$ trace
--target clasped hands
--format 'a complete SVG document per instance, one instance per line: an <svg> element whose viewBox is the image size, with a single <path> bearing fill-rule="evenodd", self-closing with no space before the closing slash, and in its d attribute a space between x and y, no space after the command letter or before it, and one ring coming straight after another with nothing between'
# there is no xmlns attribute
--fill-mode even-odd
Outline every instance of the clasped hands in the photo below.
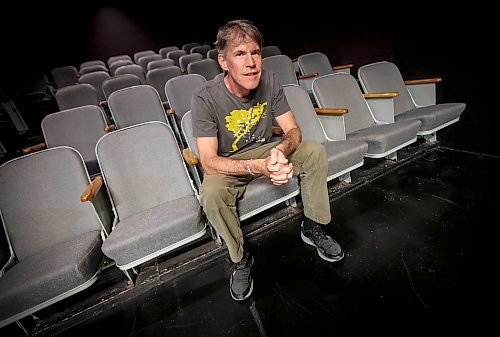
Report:
<svg viewBox="0 0 500 337"><path fill-rule="evenodd" d="M277 148L271 149L270 154L264 161L267 172L264 172L265 175L269 177L274 185L281 185L286 183L292 178L293 174L293 164L289 162L285 155L282 151Z"/></svg>

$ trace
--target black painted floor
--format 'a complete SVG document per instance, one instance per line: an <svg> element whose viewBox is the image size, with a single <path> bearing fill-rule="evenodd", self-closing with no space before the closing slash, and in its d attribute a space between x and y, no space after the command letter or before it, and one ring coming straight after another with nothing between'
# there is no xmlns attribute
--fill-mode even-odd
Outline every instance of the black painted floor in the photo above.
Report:
<svg viewBox="0 0 500 337"><path fill-rule="evenodd" d="M229 295L229 261L226 253L167 282L162 282L135 296L130 296L105 308L73 328L65 327L39 335L78 336L281 336L334 336L340 333L351 334L362 333L405 335L470 332L476 335L495 330L497 297L496 284L496 233L498 205L500 158L439 148L439 159L432 162L419 158L332 201L333 220L326 230L341 243L346 253L345 259L337 264L331 264L319 258L314 248L303 243L299 234L299 219L295 218L250 238L249 245L255 257L253 272L255 283L254 295L243 303L236 303Z"/></svg>

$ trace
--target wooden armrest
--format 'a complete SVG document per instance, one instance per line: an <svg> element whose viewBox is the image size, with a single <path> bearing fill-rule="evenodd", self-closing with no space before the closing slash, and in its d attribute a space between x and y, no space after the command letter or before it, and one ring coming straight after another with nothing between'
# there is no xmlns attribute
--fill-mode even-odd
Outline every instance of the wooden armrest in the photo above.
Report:
<svg viewBox="0 0 500 337"><path fill-rule="evenodd" d="M348 113L348 109L344 108L315 108L315 112L318 114L323 114L342 115Z"/></svg>
<svg viewBox="0 0 500 337"><path fill-rule="evenodd" d="M173 115L175 114L175 110L171 108L169 108L166 110L166 114L169 115Z"/></svg>
<svg viewBox="0 0 500 337"><path fill-rule="evenodd" d="M272 129L274 135L281 135L283 134L283 130L278 126L273 126Z"/></svg>
<svg viewBox="0 0 500 337"><path fill-rule="evenodd" d="M403 82L407 85L418 84L425 84L442 82L442 78L429 78L425 79L423 79L407 80Z"/></svg>
<svg viewBox="0 0 500 337"><path fill-rule="evenodd" d="M44 143L40 143L35 145L22 149L22 153L24 154L28 154L34 152L42 150L46 148L46 144Z"/></svg>
<svg viewBox="0 0 500 337"><path fill-rule="evenodd" d="M116 130L116 126L113 124L109 124L111 125L107 125L104 129L104 130L106 133Z"/></svg>
<svg viewBox="0 0 500 337"><path fill-rule="evenodd" d="M308 74L300 75L296 78L300 79L305 79L319 76L319 73L311 73L313 74Z"/></svg>
<svg viewBox="0 0 500 337"><path fill-rule="evenodd" d="M363 94L363 97L366 98L391 98L399 96L399 93L397 92L386 92L384 93L367 93Z"/></svg>
<svg viewBox="0 0 500 337"><path fill-rule="evenodd" d="M343 65L333 66L332 69L335 70L339 70L343 69L352 68L353 66L353 64L345 64L347 65Z"/></svg>
<svg viewBox="0 0 500 337"><path fill-rule="evenodd" d="M294 58L293 57L292 62L297 62L298 61L298 57Z"/></svg>
<svg viewBox="0 0 500 337"><path fill-rule="evenodd" d="M93 200L93 199L98 192L102 185L102 178L101 176L97 176L97 177L93 179L91 183L88 185L86 189L80 197L81 202L85 202Z"/></svg>
<svg viewBox="0 0 500 337"><path fill-rule="evenodd" d="M195 154L194 154L187 148L186 148L182 150L182 153L185 160L189 165L194 165L198 164L198 159Z"/></svg>

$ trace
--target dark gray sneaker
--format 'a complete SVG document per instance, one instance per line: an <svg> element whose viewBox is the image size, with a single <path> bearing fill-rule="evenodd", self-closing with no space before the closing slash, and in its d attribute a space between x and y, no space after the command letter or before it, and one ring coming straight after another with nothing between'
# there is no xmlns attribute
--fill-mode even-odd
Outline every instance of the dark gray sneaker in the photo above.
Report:
<svg viewBox="0 0 500 337"><path fill-rule="evenodd" d="M302 221L301 228L301 237L304 242L308 244L316 247L318 252L319 256L323 259L330 262L336 262L341 260L345 256L339 244L333 239L329 236L325 234L320 225L315 225L312 230L304 230Z"/></svg>
<svg viewBox="0 0 500 337"><path fill-rule="evenodd" d="M253 290L253 280L251 274L251 268L254 261L252 257L246 249L243 256L241 261L233 264L232 268L232 272L230 280L230 293L233 299L237 301L242 301L249 297Z"/></svg>

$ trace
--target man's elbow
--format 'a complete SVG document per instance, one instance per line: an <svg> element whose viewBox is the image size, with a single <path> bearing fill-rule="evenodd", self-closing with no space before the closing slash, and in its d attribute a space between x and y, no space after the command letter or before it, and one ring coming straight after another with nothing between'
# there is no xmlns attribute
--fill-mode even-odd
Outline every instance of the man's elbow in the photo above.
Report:
<svg viewBox="0 0 500 337"><path fill-rule="evenodd" d="M301 130L298 126L296 127L291 130L296 139L298 143L301 143L302 141L302 134Z"/></svg>
<svg viewBox="0 0 500 337"><path fill-rule="evenodd" d="M203 166L203 170L205 175L210 175L218 173L213 169L209 167L205 166Z"/></svg>
<svg viewBox="0 0 500 337"><path fill-rule="evenodd" d="M210 160L205 159L207 158L200 157L200 162L203 169L204 174L208 175L217 173L215 171L215 170L211 164L210 166Z"/></svg>

